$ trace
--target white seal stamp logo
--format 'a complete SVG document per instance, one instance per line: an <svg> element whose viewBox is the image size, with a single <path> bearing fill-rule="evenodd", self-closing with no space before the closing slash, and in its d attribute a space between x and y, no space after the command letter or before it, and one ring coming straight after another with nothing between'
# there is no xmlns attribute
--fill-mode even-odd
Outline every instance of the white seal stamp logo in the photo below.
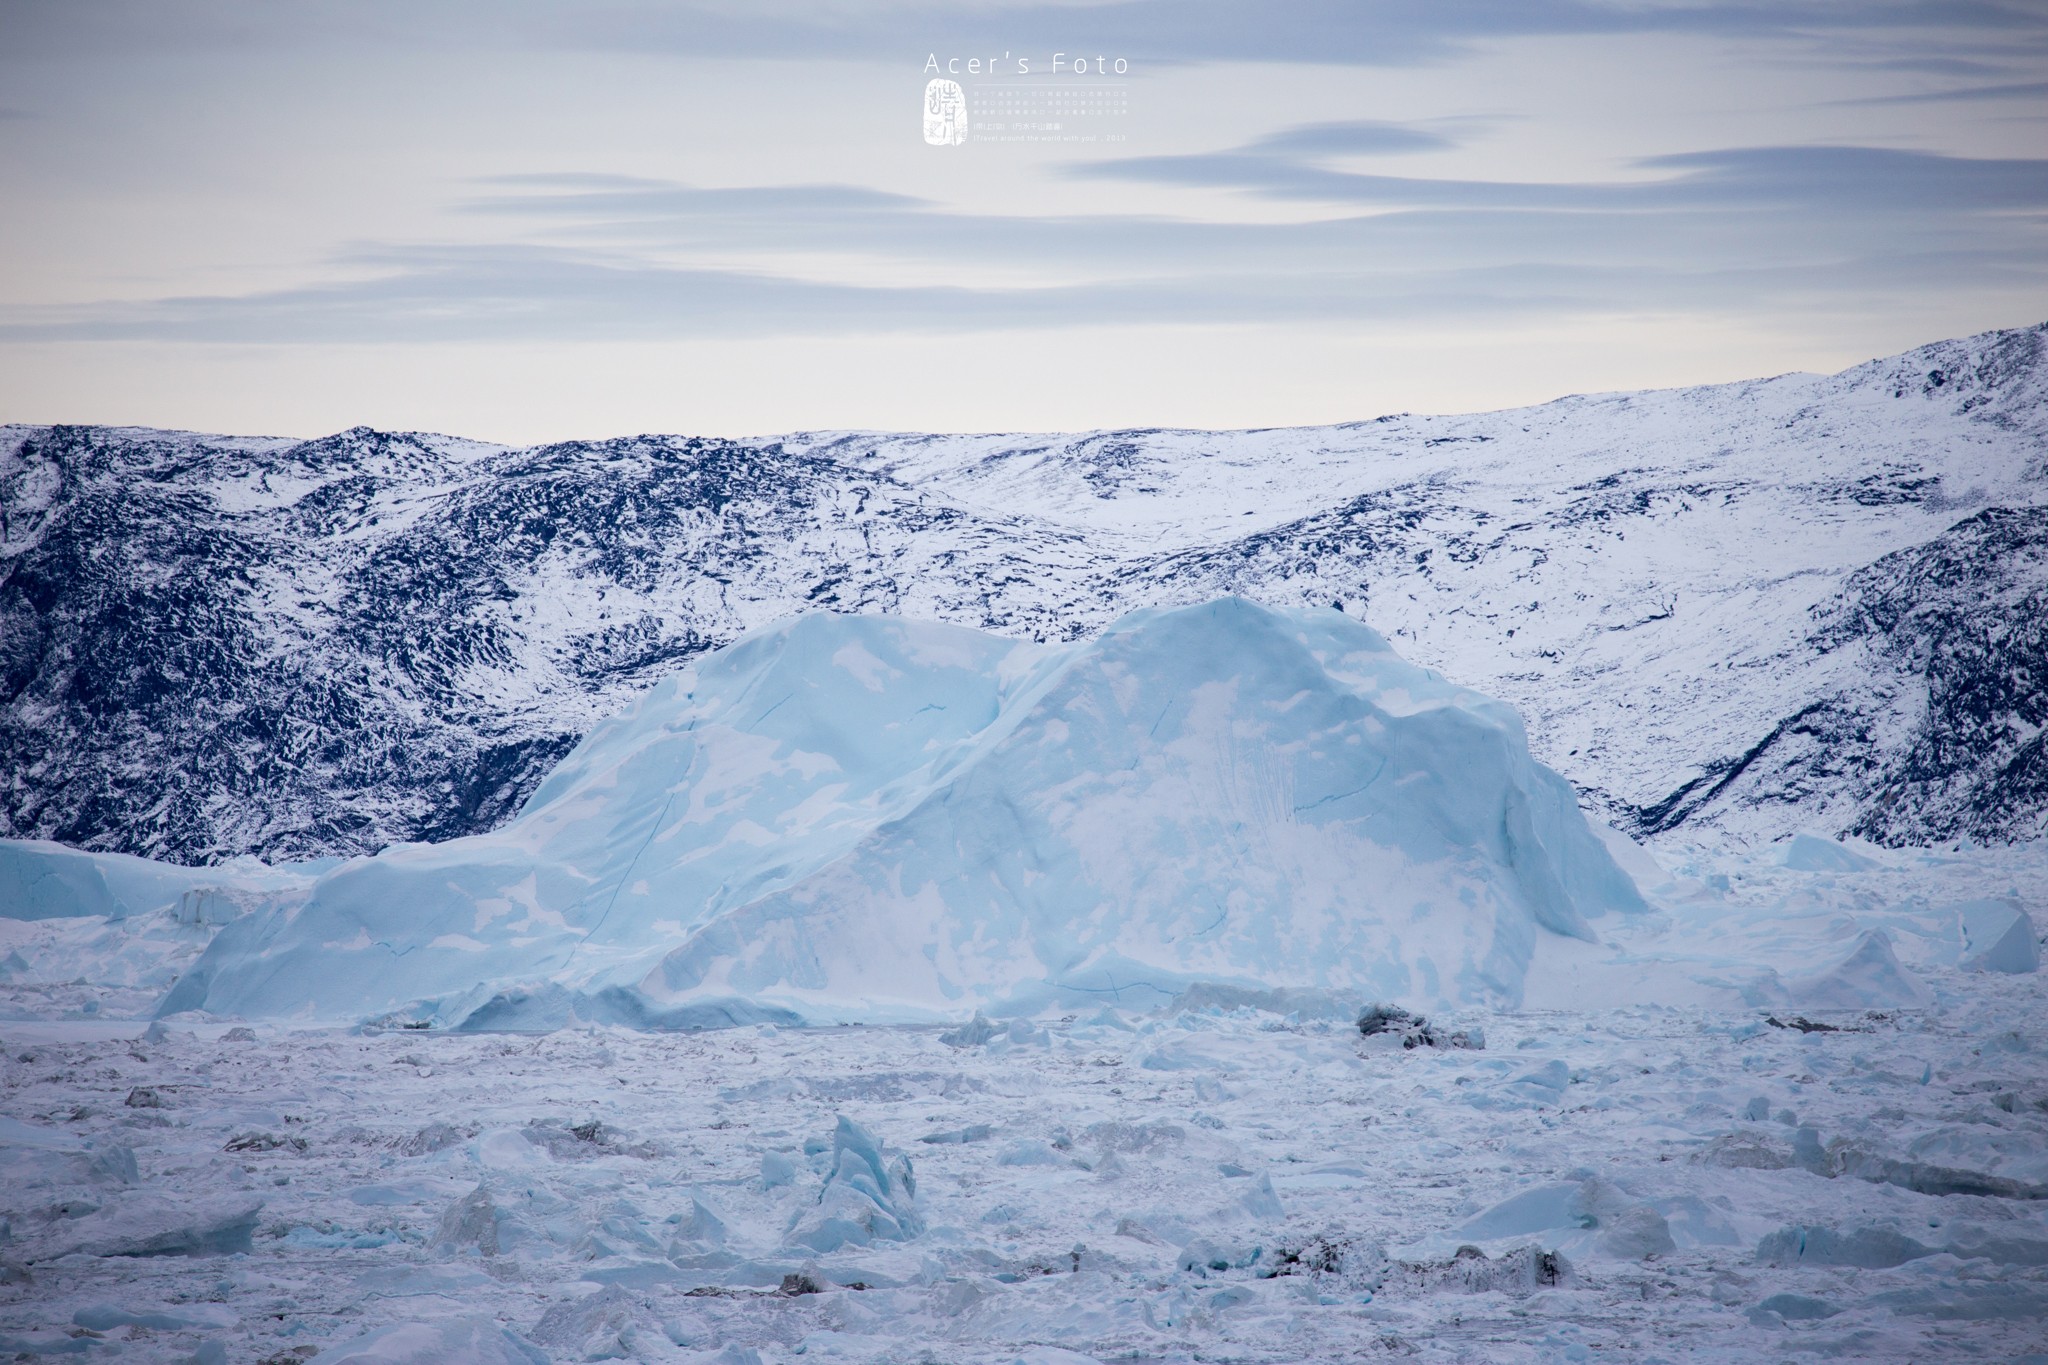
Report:
<svg viewBox="0 0 2048 1365"><path fill-rule="evenodd" d="M952 80L940 78L929 81L924 94L923 113L923 139L930 145L959 145L966 141L968 127L965 94L960 84Z"/></svg>

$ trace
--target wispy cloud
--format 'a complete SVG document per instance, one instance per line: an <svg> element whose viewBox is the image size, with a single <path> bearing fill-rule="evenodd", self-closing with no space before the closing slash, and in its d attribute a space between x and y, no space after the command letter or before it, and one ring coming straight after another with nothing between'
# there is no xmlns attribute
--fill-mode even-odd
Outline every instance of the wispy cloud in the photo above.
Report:
<svg viewBox="0 0 2048 1365"><path fill-rule="evenodd" d="M531 175L488 180L471 210L527 225L528 245L360 247L338 262L350 279L265 293L14 311L0 318L0 339L166 339L255 342L356 342L509 339L570 340L964 331L1143 322L1206 323L1482 318L1646 310L1696 311L1859 306L1925 291L1996 288L2039 290L2048 277L2048 161L1975 159L1863 147L1738 148L1647 158L1616 182L1545 184L1351 174L1311 160L1376 142L1383 126L1318 124L1279 133L1227 153L1097 163L1086 174L1240 188L1251 194L1367 206L1372 211L1287 223L1210 222L1116 214L1057 217L959 213L916 198L838 184L706 188L621 176ZM905 284L906 266L943 257L962 284ZM827 253L850 263L831 278L817 278L815 261ZM1020 265L1043 283L1015 287Z"/></svg>
<svg viewBox="0 0 2048 1365"><path fill-rule="evenodd" d="M18 0L9 7L10 43L30 56L180 48L255 50L351 42L404 43L430 49L574 48L703 56L911 60L936 47L978 53L1022 46L1095 50L1157 62L1275 61L1397 66L1443 62L1492 40L1542 36L1669 34L1812 41L1859 34L1898 46L1901 58L1941 59L1946 44L2040 49L2048 40L2048 13L2026 0L1781 0L1777 3L1697 3L1693 0L1047 0L909 0L859 5L797 0L618 0L602 5L567 6L545 0L310 0L285 6L238 0L108 0L90 5Z"/></svg>
<svg viewBox="0 0 2048 1365"><path fill-rule="evenodd" d="M2011 82L1934 91L1880 95L1833 102L1837 104L1856 106L1961 104L2016 101L2048 101L2048 81Z"/></svg>
<svg viewBox="0 0 2048 1365"><path fill-rule="evenodd" d="M1254 142L1246 150L1254 154L1303 157L1390 154L1443 150L1457 147L1465 140L1451 135L1445 128L1383 121L1356 120L1302 125L1276 132Z"/></svg>
<svg viewBox="0 0 2048 1365"><path fill-rule="evenodd" d="M1675 174L1631 181L1559 183L1404 177L1330 169L1280 142L1216 153L1142 157L1074 164L1067 173L1076 177L1234 190L1272 199L1422 208L1548 211L1709 209L1799 204L1918 214L2048 206L2048 159L1976 159L1881 147L1805 146L1721 149L1639 159L1638 168Z"/></svg>
<svg viewBox="0 0 2048 1365"><path fill-rule="evenodd" d="M1780 3L1693 3L1689 0L1248 0L1112 0L1108 3L958 3L918 0L877 11L808 4L754 6L617 4L565 17L554 31L564 40L630 48L746 55L894 55L910 45L939 44L977 53L997 44L1034 43L1126 54L1167 62L1262 61L1398 66L1445 61L1491 39L1659 33L1797 40L1848 33L1912 34L1926 56L1931 34L1953 34L1964 43L1995 35L2006 41L2037 46L2048 38L2048 15L2027 2L1912 0L1784 0Z"/></svg>

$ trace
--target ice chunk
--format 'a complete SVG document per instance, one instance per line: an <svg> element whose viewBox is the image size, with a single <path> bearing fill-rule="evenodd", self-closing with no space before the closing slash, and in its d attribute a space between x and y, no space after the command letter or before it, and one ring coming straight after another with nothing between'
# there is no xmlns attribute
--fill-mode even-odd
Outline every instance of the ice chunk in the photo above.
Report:
<svg viewBox="0 0 2048 1365"><path fill-rule="evenodd" d="M997 1164L1003 1166L1062 1166L1068 1164L1068 1158L1044 1141L1037 1139L1020 1139L1006 1146L997 1158Z"/></svg>
<svg viewBox="0 0 2048 1365"><path fill-rule="evenodd" d="M700 1254L724 1246L727 1236L726 1224L700 1199L692 1197L690 1212L676 1218L676 1227L668 1251L669 1256Z"/></svg>
<svg viewBox="0 0 2048 1365"><path fill-rule="evenodd" d="M464 1318L429 1322L407 1322L384 1327L321 1351L315 1359L322 1365L549 1365L549 1356L487 1318Z"/></svg>
<svg viewBox="0 0 2048 1365"><path fill-rule="evenodd" d="M978 1011L969 1022L958 1028L940 1033L939 1040L949 1046L961 1048L975 1047L986 1043L997 1036L999 1030Z"/></svg>
<svg viewBox="0 0 2048 1365"><path fill-rule="evenodd" d="M1501 1088L1505 1093L1540 1105L1556 1104L1561 1101L1570 1082L1569 1067L1561 1060L1554 1059L1515 1076Z"/></svg>
<svg viewBox="0 0 2048 1365"><path fill-rule="evenodd" d="M0 1115L0 1182L0 1188L13 1193L58 1186L118 1186L135 1184L140 1178L133 1150L121 1145L88 1140Z"/></svg>
<svg viewBox="0 0 2048 1365"><path fill-rule="evenodd" d="M487 1257L499 1255L501 1248L499 1227L502 1215L489 1191L481 1184L446 1211L440 1221L435 1240L436 1248L448 1252L460 1252L472 1249Z"/></svg>
<svg viewBox="0 0 2048 1365"><path fill-rule="evenodd" d="M1011 1361L1008 1365L1102 1365L1101 1361L1096 1357L1049 1345L1031 1346Z"/></svg>
<svg viewBox="0 0 2048 1365"><path fill-rule="evenodd" d="M1515 1247L1492 1259L1479 1247L1464 1245L1441 1260L1397 1261L1389 1264L1380 1282L1430 1293L1502 1293L1518 1298L1571 1282L1574 1276L1569 1261L1557 1252L1533 1246Z"/></svg>
<svg viewBox="0 0 2048 1365"><path fill-rule="evenodd" d="M1715 1138L1695 1156L1695 1160L1703 1164L1732 1169L1777 1170L1787 1168L1795 1164L1793 1155L1784 1144L1767 1137L1751 1133L1729 1133ZM1767 1115L1769 1103L1765 1100L1763 1113L1755 1116L1760 1117Z"/></svg>
<svg viewBox="0 0 2048 1365"><path fill-rule="evenodd" d="M1204 1237L1183 1247L1176 1264L1182 1272L1204 1275L1254 1267L1264 1256L1264 1247L1249 1242L1235 1241L1227 1242Z"/></svg>
<svg viewBox="0 0 2048 1365"><path fill-rule="evenodd" d="M1788 1226L1761 1239L1755 1254L1760 1262L1775 1265L1795 1265L1846 1266L1867 1269L1886 1269L1932 1254L1933 1249L1888 1227L1864 1226L1844 1233L1825 1226Z"/></svg>
<svg viewBox="0 0 2048 1365"><path fill-rule="evenodd" d="M1484 1243L1510 1239L1539 1238L1552 1249L1574 1255L1593 1254L1620 1259L1639 1259L1677 1249L1665 1217L1648 1203L1635 1199L1607 1180L1591 1177L1537 1186L1513 1196L1476 1215L1442 1237L1423 1242L1424 1247L1456 1243Z"/></svg>
<svg viewBox="0 0 2048 1365"><path fill-rule="evenodd" d="M1581 1205L1578 1182L1540 1185L1512 1196L1461 1224L1452 1234L1468 1241L1489 1241L1511 1237L1527 1236L1564 1228L1578 1229L1591 1226L1590 1214Z"/></svg>
<svg viewBox="0 0 2048 1365"><path fill-rule="evenodd" d="M296 905L314 880L308 871L268 867L253 859L240 859L224 868L188 867L121 854L88 852L49 842L32 840L0 840L0 918L27 920L94 917L119 920L185 905L188 913L181 922L214 925L253 910Z"/></svg>
<svg viewBox="0 0 2048 1365"><path fill-rule="evenodd" d="M98 1304L77 1310L73 1316L73 1325L102 1333L126 1327L141 1327L156 1331L182 1331L233 1326L239 1318L227 1308L204 1304L181 1305L176 1311L135 1311L108 1304Z"/></svg>
<svg viewBox="0 0 2048 1365"><path fill-rule="evenodd" d="M1931 998L1929 992L1895 957L1888 934L1881 930L1861 931L1849 952L1833 966L1809 976L1787 980L1784 991L1791 1002L1809 1007L1855 1009L1926 1005Z"/></svg>
<svg viewBox="0 0 2048 1365"><path fill-rule="evenodd" d="M1207 1049L1183 1040L1162 1042L1139 1057L1139 1066L1145 1070L1168 1071L1200 1070L1234 1072L1242 1069L1238 1063Z"/></svg>
<svg viewBox="0 0 2048 1365"><path fill-rule="evenodd" d="M1024 1046L1049 1047L1051 1042L1049 1031L1034 1026L1027 1019L1012 1019L1007 1027L1002 1041L1013 1047Z"/></svg>
<svg viewBox="0 0 2048 1365"><path fill-rule="evenodd" d="M1783 1321L1812 1321L1824 1319L1840 1313L1841 1309L1822 1300L1809 1296L1790 1293L1779 1293L1766 1298L1756 1306L1755 1313L1772 1314Z"/></svg>
<svg viewBox="0 0 2048 1365"><path fill-rule="evenodd" d="M1987 1129L1979 1125L1942 1125L1913 1138L1900 1157L1850 1146L1830 1155L1841 1174L1894 1184L1932 1195L1979 1194L2025 1199L2048 1199L2048 1149L2033 1132Z"/></svg>
<svg viewBox="0 0 2048 1365"><path fill-rule="evenodd" d="M754 1348L737 1343L729 1343L712 1353L695 1358L695 1365L764 1365L762 1356Z"/></svg>
<svg viewBox="0 0 2048 1365"><path fill-rule="evenodd" d="M569 1359L580 1360L626 1359L634 1355L635 1326L653 1323L653 1313L639 1297L620 1285L612 1284L579 1300L555 1304L544 1313L528 1335L536 1345L567 1353Z"/></svg>
<svg viewBox="0 0 2048 1365"><path fill-rule="evenodd" d="M513 1171L531 1170L553 1164L553 1158L546 1144L532 1142L523 1130L501 1129L484 1130L473 1142L471 1150L478 1164L490 1170Z"/></svg>
<svg viewBox="0 0 2048 1365"><path fill-rule="evenodd" d="M1239 1196L1239 1204L1250 1217L1261 1220L1279 1220L1285 1217L1285 1210L1271 1180L1270 1174L1262 1174L1250 1189Z"/></svg>
<svg viewBox="0 0 2048 1365"><path fill-rule="evenodd" d="M249 1251L262 1200L242 1198L188 1198L138 1192L124 1195L91 1214L59 1224L29 1248L23 1259L34 1262L76 1253L106 1257L201 1256Z"/></svg>
<svg viewBox="0 0 2048 1365"><path fill-rule="evenodd" d="M1433 1044L1434 1040L1428 1029L1427 1019L1396 1006L1375 1004L1361 1012L1356 1025L1360 1034L1368 1038L1380 1037L1398 1042L1404 1049Z"/></svg>
<svg viewBox="0 0 2048 1365"><path fill-rule="evenodd" d="M2036 1286L2021 1284L1970 1284L1947 1283L1937 1287L1896 1290L1871 1295L1863 1301L1864 1306L1906 1314L1922 1315L1951 1322L1996 1319L2039 1320L2048 1316L2048 1294Z"/></svg>
<svg viewBox="0 0 2048 1365"><path fill-rule="evenodd" d="M1873 870L1881 865L1874 860L1856 852L1834 840L1800 832L1791 838L1780 855L1780 864L1789 869L1809 872L1846 873Z"/></svg>
<svg viewBox="0 0 2048 1365"><path fill-rule="evenodd" d="M1961 1259L1986 1259L2003 1265L2039 1267L2048 1265L2048 1240L2036 1237L2016 1236L2006 1229L1965 1224L1950 1224L1947 1228L1947 1242L1940 1248Z"/></svg>
<svg viewBox="0 0 2048 1365"><path fill-rule="evenodd" d="M1965 903L1956 907L1967 945L1962 967L1969 970L2022 974L2036 971L2041 963L2034 923L2025 910L2011 901L1985 900Z"/></svg>
<svg viewBox="0 0 2048 1365"><path fill-rule="evenodd" d="M22 1336L0 1330L0 1351L8 1352L13 1360L25 1360L45 1356L82 1355L95 1351L99 1344L90 1338L52 1332L32 1332Z"/></svg>
<svg viewBox="0 0 2048 1365"><path fill-rule="evenodd" d="M887 1157L878 1139L861 1125L842 1115L833 1134L832 1165L815 1207L800 1212L792 1222L785 1241L824 1254L848 1245L864 1246L875 1240L907 1240L920 1234L923 1225L915 1207L915 1174L907 1156Z"/></svg>

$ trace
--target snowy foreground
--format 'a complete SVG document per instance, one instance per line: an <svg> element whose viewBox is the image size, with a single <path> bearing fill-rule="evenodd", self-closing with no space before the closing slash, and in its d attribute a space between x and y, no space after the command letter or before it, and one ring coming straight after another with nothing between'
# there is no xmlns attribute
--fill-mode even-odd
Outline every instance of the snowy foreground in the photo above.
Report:
<svg viewBox="0 0 2048 1365"><path fill-rule="evenodd" d="M0 1351L91 1359L510 1361L560 1360L1065 1362L1131 1360L2037 1359L2048 1336L2048 1011L2032 928L1987 942L1987 909L2037 895L2048 861L2038 849L1892 855L1810 840L1745 863L1696 853L1652 898L1651 913L1602 926L1599 943L1544 935L1519 1011L1467 1010L1431 1021L1435 1033L1481 1029L1483 1050L1366 1039L1320 995L1223 1008L1192 997L1152 1013L1072 1012L982 1027L752 1027L683 1034L584 1026L541 1035L285 1028L188 1013L153 1026L103 1017L145 1003L138 990L51 982L34 964L102 952L115 928L93 920L8 921L0 1159L6 1161ZM1715 977L1766 948L1838 966L1793 991L1835 1006L1747 1006ZM208 929L170 924L142 948L189 958Z"/></svg>

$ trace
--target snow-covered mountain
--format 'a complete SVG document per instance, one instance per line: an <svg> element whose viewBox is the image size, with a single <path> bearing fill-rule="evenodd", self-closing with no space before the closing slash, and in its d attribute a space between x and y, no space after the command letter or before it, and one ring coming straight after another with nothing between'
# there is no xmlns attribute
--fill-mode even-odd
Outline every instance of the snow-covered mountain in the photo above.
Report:
<svg viewBox="0 0 2048 1365"><path fill-rule="evenodd" d="M686 660L755 626L813 608L902 614L1056 642L1088 636L1128 609L1238 595L1279 606L1340 604L1387 634L1404 655L1511 703L1527 718L1533 750L1614 821L1643 835L1768 837L1805 825L1894 843L2035 838L2048 822L2048 568L2048 327L1942 343L1843 373L1579 399L1506 412L1255 432L1128 431L1069 436L919 436L825 433L741 442L654 436L509 450L446 437L354 430L311 442L82 427L0 428L0 833L191 861L359 852L501 825L584 731Z"/></svg>

